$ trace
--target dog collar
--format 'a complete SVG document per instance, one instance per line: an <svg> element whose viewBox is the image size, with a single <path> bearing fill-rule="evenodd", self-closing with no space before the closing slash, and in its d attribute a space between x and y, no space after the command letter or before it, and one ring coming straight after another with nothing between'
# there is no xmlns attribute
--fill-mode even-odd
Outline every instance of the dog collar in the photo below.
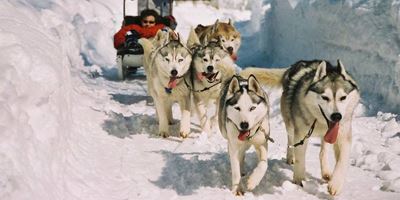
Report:
<svg viewBox="0 0 400 200"><path fill-rule="evenodd" d="M259 132L263 132L265 137L266 141L269 141L273 143L275 142L273 138L270 137L270 132L267 133L265 129L261 126L263 121L259 121L261 122L258 122L258 126L256 130L253 134L246 137L246 140L249 141ZM233 123L237 130L240 130L236 125L231 119L227 118L231 123Z"/></svg>
<svg viewBox="0 0 400 200"><path fill-rule="evenodd" d="M263 121L259 122L258 128L256 130L253 135L248 136L247 139L249 142L259 131L264 133L266 140L267 142L268 140L273 143L274 143L274 141L270 136L270 132L267 133L265 129L261 126L262 122Z"/></svg>

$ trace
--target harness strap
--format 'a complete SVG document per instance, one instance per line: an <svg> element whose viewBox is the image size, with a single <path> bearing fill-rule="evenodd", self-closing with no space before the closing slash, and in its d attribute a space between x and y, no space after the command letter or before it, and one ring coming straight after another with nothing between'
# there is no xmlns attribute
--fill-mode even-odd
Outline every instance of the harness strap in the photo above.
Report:
<svg viewBox="0 0 400 200"><path fill-rule="evenodd" d="M194 92L203 92L208 90L219 84L221 84L222 81L220 81L208 87L206 87L200 90L195 90L191 88L190 87L188 83L187 84L186 79L184 79L184 81L186 85L189 89L190 90Z"/></svg>
<svg viewBox="0 0 400 200"><path fill-rule="evenodd" d="M257 129L254 134L246 138L249 140L251 140L258 132L259 131L263 132L266 140L267 142L268 140L273 143L275 142L273 138L270 137L270 132L267 133L263 127L261 127L261 123Z"/></svg>
<svg viewBox="0 0 400 200"><path fill-rule="evenodd" d="M299 142L293 145L289 145L288 147L290 148L294 148L300 145L303 145L305 140L309 138L309 136L310 138L312 134L315 127L315 126L317 119L315 119L308 132L304 138Z"/></svg>

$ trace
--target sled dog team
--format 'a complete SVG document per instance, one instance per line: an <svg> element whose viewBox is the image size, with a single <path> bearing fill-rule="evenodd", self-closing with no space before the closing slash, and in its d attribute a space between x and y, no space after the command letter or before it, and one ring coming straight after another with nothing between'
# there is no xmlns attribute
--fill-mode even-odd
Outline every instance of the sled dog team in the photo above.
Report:
<svg viewBox="0 0 400 200"><path fill-rule="evenodd" d="M203 132L211 132L211 122L218 120L218 125L221 133L228 142L228 152L231 164L232 186L232 192L236 195L241 195L246 191L251 191L258 185L266 172L268 167L267 157L268 149L268 141L273 141L270 137L269 112L269 102L268 97L262 86L282 87L281 111L288 135L287 158L287 164L293 164L293 183L301 185L305 178L305 157L309 136L321 136L320 164L322 178L328 182L328 192L332 195L339 194L343 187L349 163L352 133L352 118L353 112L359 101L359 89L356 83L346 71L344 66L339 59L335 66L325 60L299 61L285 69L246 68L237 74L235 68L236 55L240 45L240 33L236 30L231 21L224 23L217 20L214 24L207 26L199 25L190 32L187 43L183 44L178 35L171 31L159 31L153 40L139 39L144 51L144 67L148 82L148 92L153 98L159 122L159 134L163 137L169 137L169 125L173 123L172 104L178 103L181 111L180 130L179 134L182 138L186 138L190 131L191 107L198 115ZM245 152L253 144L258 158L258 163L246 181L242 181ZM329 167L326 153L329 144L333 144L336 162L333 172ZM216 114L210 118L207 114L211 105L217 105Z"/></svg>

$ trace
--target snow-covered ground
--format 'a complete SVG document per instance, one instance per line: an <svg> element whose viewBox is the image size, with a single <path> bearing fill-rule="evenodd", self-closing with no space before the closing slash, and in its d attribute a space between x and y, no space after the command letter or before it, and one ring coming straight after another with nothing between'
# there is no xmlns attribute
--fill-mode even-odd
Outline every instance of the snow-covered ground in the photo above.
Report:
<svg viewBox="0 0 400 200"><path fill-rule="evenodd" d="M116 80L115 51L112 46L112 35L119 28L122 14L122 5L112 0L81 1L43 0L4 0L0 4L0 113L0 199L12 200L31 199L39 200L68 199L96 200L151 199L234 199L230 191L230 167L225 141L217 131L209 138L201 132L194 116L192 126L192 134L185 140L173 136L167 139L157 137L157 123L154 107L146 105L147 94L145 77L138 75L122 82ZM354 200L377 199L393 200L400 198L400 126L394 114L380 112L374 116L367 116L365 106L360 104L353 123L353 144L350 168L343 193L334 199ZM269 168L265 177L255 191L246 193L242 199L331 199L326 190L326 184L321 181L319 173L319 141L315 138L311 139L307 156L308 178L302 189L291 183L292 167L286 164L284 159L286 146L284 125L279 110L279 90L268 91L271 99L271 135L277 141L269 146ZM217 9L203 4L180 3L173 9L179 24L177 29L185 36L190 28L200 23L207 24L213 23L217 18L224 20L232 17L245 38L239 59L244 59L253 52L262 52L265 48L258 34L252 42L258 45L248 46L249 38L263 30L256 21L265 19L263 13L271 9L271 5L253 0L245 7L253 10L241 10L234 7ZM247 153L246 170L252 169L256 162L256 154L252 150ZM180 113L174 108L175 115Z"/></svg>

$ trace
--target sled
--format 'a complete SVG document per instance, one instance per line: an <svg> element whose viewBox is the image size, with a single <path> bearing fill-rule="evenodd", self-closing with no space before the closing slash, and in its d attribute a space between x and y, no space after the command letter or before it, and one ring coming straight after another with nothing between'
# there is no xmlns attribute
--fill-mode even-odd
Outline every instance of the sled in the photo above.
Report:
<svg viewBox="0 0 400 200"><path fill-rule="evenodd" d="M123 18L122 27L130 24L134 24L141 23L138 16L141 11L145 9L152 9L157 10L161 17L172 15L173 0L155 0L157 1L149 0L123 0ZM123 80L131 73L135 74L139 68L143 66L143 52L137 52L133 51L128 48L124 48L117 50L117 56L116 60L117 68L117 75L119 80Z"/></svg>

